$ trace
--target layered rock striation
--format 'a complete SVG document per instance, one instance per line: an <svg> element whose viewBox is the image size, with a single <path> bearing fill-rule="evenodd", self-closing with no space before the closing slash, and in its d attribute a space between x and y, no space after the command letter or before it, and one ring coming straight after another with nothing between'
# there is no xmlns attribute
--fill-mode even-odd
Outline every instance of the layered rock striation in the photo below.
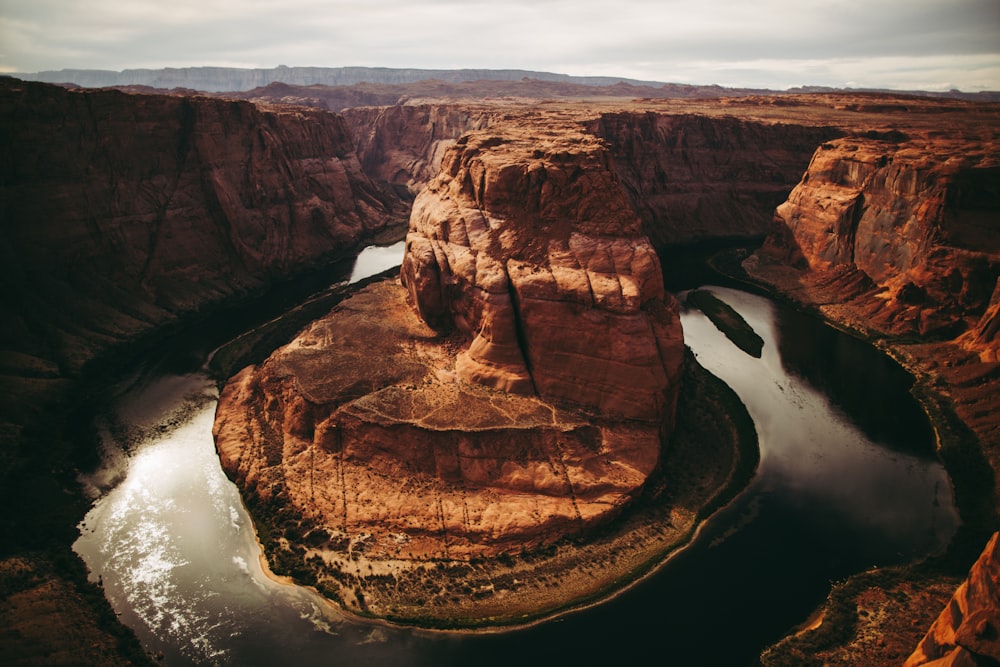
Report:
<svg viewBox="0 0 1000 667"><path fill-rule="evenodd" d="M406 196L413 197L439 172L444 154L461 136L469 132L486 128L501 117L499 110L465 105L401 105L345 109L342 113L355 138L355 148L363 167L370 176L392 185Z"/></svg>
<svg viewBox="0 0 1000 667"><path fill-rule="evenodd" d="M58 87L6 79L0 82L0 129L5 155L0 183L3 222L0 231L0 273L4 284L2 350L5 397L38 407L49 383L77 375L86 363L116 345L232 297L246 294L350 252L399 212L399 201L365 176L343 119L322 111L298 109L263 110L248 103L212 99L123 94L115 91L69 91Z"/></svg>
<svg viewBox="0 0 1000 667"><path fill-rule="evenodd" d="M969 535L991 534L997 529L997 493L1000 477L1000 414L995 407L1000 380L997 333L1000 268L1000 162L997 157L1000 120L996 106L919 104L914 99L883 107L876 99L838 104L837 108L871 115L870 122L818 147L800 183L775 213L774 226L763 248L743 263L746 272L832 320L878 343L912 372L918 380L914 391L933 418L938 450L954 482L956 500L967 535L957 539L956 553ZM971 664L976 661L962 647L995 651L991 622L996 610L994 539L980 563L974 566L967 591L956 596L908 664ZM925 615L927 597L906 595L908 590L938 587L952 575L931 566L913 574L883 578L885 590L860 583L872 572L847 582L859 611L864 599L886 595L896 599L902 617ZM885 633L878 644L886 655L915 629L871 616L858 620L854 640L809 653L836 661L852 655L875 633ZM785 640L781 646L810 645L811 633ZM871 664L899 663L874 651L864 659ZM988 599L986 616L973 614L971 608Z"/></svg>
<svg viewBox="0 0 1000 667"><path fill-rule="evenodd" d="M895 334L943 335L949 338L970 329L965 344L983 353L985 359L997 359L996 318L988 312L1000 272L1000 238L995 225L1000 216L1000 164L990 145L966 142L911 140L899 131L833 140L818 148L805 175L785 203L775 210L776 229L763 253L819 276L839 276L855 283L854 293L844 295L851 299L866 293L871 306L866 312L870 327Z"/></svg>
<svg viewBox="0 0 1000 667"><path fill-rule="evenodd" d="M616 170L653 244L659 249L675 245L715 239L759 239L769 232L774 208L782 203L800 180L805 166L818 145L843 133L841 129L821 124L756 121L729 117L714 118L703 115L624 111L603 114L588 123L589 129L607 142L616 164Z"/></svg>
<svg viewBox="0 0 1000 667"><path fill-rule="evenodd" d="M1000 553L998 549L998 534L994 533L983 552L971 569L965 581L959 586L954 595L915 650L904 663L904 667L918 667L922 665L975 665L1000 663Z"/></svg>
<svg viewBox="0 0 1000 667"><path fill-rule="evenodd" d="M441 172L415 201L399 286L383 282L356 295L257 368L245 369L222 392L215 434L225 469L245 488L263 500L279 499L311 514L333 541L381 558L468 558L529 548L575 534L619 514L659 463L662 439L672 424L684 352L677 303L664 291L658 261L611 168L610 155L588 134L563 130L539 140L546 127L513 125L465 136L444 157Z"/></svg>

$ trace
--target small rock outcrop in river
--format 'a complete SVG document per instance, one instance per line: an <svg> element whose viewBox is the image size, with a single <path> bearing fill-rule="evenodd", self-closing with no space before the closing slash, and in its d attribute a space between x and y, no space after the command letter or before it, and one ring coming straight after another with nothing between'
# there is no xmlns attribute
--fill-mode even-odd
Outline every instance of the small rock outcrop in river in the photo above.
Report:
<svg viewBox="0 0 1000 667"><path fill-rule="evenodd" d="M641 488L660 460L661 438L672 422L684 353L677 304L664 290L658 261L610 167L609 154L592 135L564 128L545 136L546 127L510 124L494 132L471 133L445 155L441 173L415 201L402 271L402 284L379 283L355 295L257 368L245 369L223 390L215 433L225 469L246 489L264 500L281 495L333 536L370 556L387 558L464 557L495 554L559 540L615 516Z"/></svg>

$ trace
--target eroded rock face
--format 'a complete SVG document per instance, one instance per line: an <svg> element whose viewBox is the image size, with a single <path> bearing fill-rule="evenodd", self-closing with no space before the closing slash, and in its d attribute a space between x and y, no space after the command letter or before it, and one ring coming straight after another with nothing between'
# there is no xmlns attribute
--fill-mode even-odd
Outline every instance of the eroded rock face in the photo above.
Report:
<svg viewBox="0 0 1000 667"><path fill-rule="evenodd" d="M0 172L0 275L5 297L0 303L0 432L14 440L23 425L44 418L45 405L61 398L88 363L120 345L220 303L261 290L270 284L353 254L365 240L403 212L400 200L363 174L345 121L333 114L300 108L263 110L248 103L204 98L125 94L114 91L71 91L55 86L4 79L0 81L0 141L5 147Z"/></svg>
<svg viewBox="0 0 1000 667"><path fill-rule="evenodd" d="M302 109L261 110L248 103L199 98L123 94L113 91L70 91L54 86L7 80L0 84L2 132L7 149L2 168L3 228L0 232L0 265L5 284L23 303L4 302L7 344L22 353L36 354L74 371L105 347L185 314L346 253L387 222L395 199L386 195L361 171L345 121L329 113Z"/></svg>
<svg viewBox="0 0 1000 667"><path fill-rule="evenodd" d="M910 657L905 662L904 667L917 667L923 665L950 666L990 664L1000 663L1000 553L998 549L998 534L994 533L980 557L971 569L967 578L959 587L951 600Z"/></svg>
<svg viewBox="0 0 1000 667"><path fill-rule="evenodd" d="M618 514L637 493L659 462L662 439L672 424L684 351L677 305L663 290L659 264L613 174L606 151L593 137L570 130L537 141L544 127L512 127L465 137L444 157L442 171L415 203L400 285L385 281L356 294L258 367L244 370L227 385L220 400L215 433L224 468L253 497L290 503L315 518L331 538L376 558L469 558L541 545L583 531Z"/></svg>
<svg viewBox="0 0 1000 667"><path fill-rule="evenodd" d="M401 278L422 318L440 331L455 328L472 338L471 346L460 354L456 371L463 380L517 393L537 395L548 401L569 402L603 415L657 422L673 413L682 346L676 303L664 292L658 259L641 230L641 225L612 171L607 151L589 135L568 136L548 146L532 138L481 133L465 137L447 157L440 176L415 201Z"/></svg>
<svg viewBox="0 0 1000 667"><path fill-rule="evenodd" d="M846 138L824 143L816 152L803 179L786 202L776 209L776 229L764 252L818 275L855 274L848 300L869 293L871 326L895 334L917 333L953 336L969 328L977 331L966 339L967 345L995 360L998 346L988 310L1000 273L1000 240L995 223L1000 217L1000 165L989 145L963 142L912 140L898 132Z"/></svg>
<svg viewBox="0 0 1000 667"><path fill-rule="evenodd" d="M842 130L823 125L754 122L735 118L713 118L689 114L620 112L603 114L588 125L592 131L607 141L616 163L616 170L653 244L659 249L673 245L722 238L760 238L769 231L774 208L784 200L799 181L811 155L819 144L842 134Z"/></svg>
<svg viewBox="0 0 1000 667"><path fill-rule="evenodd" d="M251 497L267 503L277 499L301 510L334 538L375 558L468 558L539 545L585 529L618 514L659 463L660 429L654 425L603 420L532 397L496 391L458 380L453 352L465 342L462 337L442 339L419 319L406 302L406 292L395 282L382 282L356 294L258 367L245 369L226 385L220 400L214 432L224 469Z"/></svg>
<svg viewBox="0 0 1000 667"><path fill-rule="evenodd" d="M355 137L357 154L366 172L372 177L391 184L414 196L439 172L444 153L459 137L468 132L485 128L500 117L500 111L454 105L394 105L390 106L346 109L342 112Z"/></svg>

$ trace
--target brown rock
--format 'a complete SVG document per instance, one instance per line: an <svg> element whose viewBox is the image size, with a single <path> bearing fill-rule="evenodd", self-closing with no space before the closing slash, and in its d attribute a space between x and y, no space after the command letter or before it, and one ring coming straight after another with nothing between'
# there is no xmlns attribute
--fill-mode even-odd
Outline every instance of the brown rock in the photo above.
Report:
<svg viewBox="0 0 1000 667"><path fill-rule="evenodd" d="M994 663L1000 662L1000 553L998 549L998 533L994 533L980 557L972 567L966 580L959 586L954 596L905 663L904 667L917 667L921 665L978 665L989 659Z"/></svg>
<svg viewBox="0 0 1000 667"><path fill-rule="evenodd" d="M346 109L342 113L355 138L357 154L367 174L404 190L411 196L415 196L439 171L444 154L460 137L468 132L485 128L497 120L499 113L494 109L472 107L468 105L439 105L400 105Z"/></svg>
<svg viewBox="0 0 1000 667"><path fill-rule="evenodd" d="M473 339L455 369L463 380L520 393L536 393L545 400L572 403L600 414L657 422L673 413L682 346L676 303L664 293L659 262L611 169L607 151L588 134L562 136L547 145L510 129L506 134L482 133L465 136L446 158L441 173L415 201L401 276L422 319L440 330L455 328Z"/></svg>
<svg viewBox="0 0 1000 667"><path fill-rule="evenodd" d="M383 282L359 292L256 368L247 368L227 383L220 400L214 433L224 468L250 496L270 502L280 493L335 536L364 541L366 554L375 558L470 557L546 543L604 521L619 512L657 465L660 445L659 428L600 420L530 397L489 390L457 381L452 350L459 340L441 340L419 320L405 302L406 292L392 282Z"/></svg>
<svg viewBox="0 0 1000 667"><path fill-rule="evenodd" d="M52 360L70 375L106 348L196 311L347 254L388 221L397 200L383 192L361 171L345 121L331 113L302 109L260 109L248 103L202 98L125 94L115 91L77 91L8 79L0 83L0 125L6 148L2 177L3 228L0 232L0 276L18 298L3 302L3 321L18 323L6 331L4 349Z"/></svg>
<svg viewBox="0 0 1000 667"><path fill-rule="evenodd" d="M444 157L441 173L416 200L401 274L405 289L385 282L358 293L256 369L246 369L228 384L220 400L215 433L224 467L241 486L265 501L282 496L347 544L363 538L365 553L376 558L469 557L495 554L552 542L606 521L627 505L659 463L662 437L672 425L683 353L677 304L664 291L658 262L609 166L608 154L594 138L578 132L556 133L545 143L533 139L546 126L510 124L501 131L468 134Z"/></svg>
<svg viewBox="0 0 1000 667"><path fill-rule="evenodd" d="M721 238L761 238L768 232L775 207L785 200L802 176L803 169L818 145L844 132L828 125L828 119L802 117L798 123L762 122L736 118L710 118L702 115L629 112L604 113L588 125L593 132L607 141L615 162L615 169L657 250L674 245Z"/></svg>
<svg viewBox="0 0 1000 667"><path fill-rule="evenodd" d="M1000 211L1000 200L986 183L1000 180L1000 167L990 146L947 140L885 140L879 135L838 139L818 148L802 181L775 213L776 232L770 237L764 252L807 270L818 278L856 271L863 279L858 291L841 296L848 300L862 296L872 304L869 327L896 334L933 334L951 336L977 326L981 333L967 337L966 345L995 358L996 346L988 316L981 325L1000 273L1000 238L991 227Z"/></svg>

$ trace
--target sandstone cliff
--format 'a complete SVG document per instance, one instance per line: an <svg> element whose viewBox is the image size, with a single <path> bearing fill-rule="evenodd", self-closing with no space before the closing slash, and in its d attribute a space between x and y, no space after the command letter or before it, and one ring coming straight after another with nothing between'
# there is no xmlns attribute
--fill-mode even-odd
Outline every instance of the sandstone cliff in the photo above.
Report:
<svg viewBox="0 0 1000 667"><path fill-rule="evenodd" d="M536 393L548 400L569 401L609 415L656 421L672 412L679 363L680 335L673 298L665 296L657 258L612 170L610 157L601 143L586 135L560 137L555 150L533 136L479 134L464 137L442 166L442 176L430 184L415 203L401 277L423 319L436 328L456 327L473 339L469 349L460 356L457 369L462 379L520 393Z"/></svg>
<svg viewBox="0 0 1000 667"><path fill-rule="evenodd" d="M1000 441L995 396L1000 376L998 372L997 287L1000 276L1000 188L1000 164L996 151L996 113L974 128L959 125L951 130L873 131L828 142L818 148L801 182L775 213L775 226L763 249L744 264L749 272L806 304L818 306L826 316L874 337L884 337L898 358L929 385L960 421L992 468L990 478L1000 476ZM984 470L967 462L950 472L980 478ZM995 481L977 492L988 505L997 488ZM974 510L980 516L993 516L995 508Z"/></svg>
<svg viewBox="0 0 1000 667"><path fill-rule="evenodd" d="M869 122L857 124L848 135L819 145L804 176L786 201L776 209L773 228L763 248L743 264L747 272L831 320L877 342L916 375L915 391L933 419L939 453L953 480L957 504L968 535L996 531L1000 472L1000 418L996 398L1000 385L997 332L1000 267L1000 161L997 157L1000 117L996 105L950 106L903 99L881 106L877 98L838 102L835 108L871 114ZM815 662L857 660L860 651L869 665L900 664L892 655L916 628L896 620L927 616L925 590L939 590L952 573L929 566L912 575L879 577L879 573L863 573L843 584L853 597L839 608L853 608L858 615L853 633L819 630L784 640L769 658L776 665L815 641L824 646L807 649ZM953 602L920 650L930 650L935 642L952 641L943 625L961 620L965 602ZM892 617L861 613L870 601L882 597L896 607ZM959 651L939 664L973 664ZM995 584L985 592L996 608ZM968 626L963 632L980 633L984 626ZM823 644L839 632L840 641Z"/></svg>
<svg viewBox="0 0 1000 667"><path fill-rule="evenodd" d="M386 282L359 293L255 369L246 369L223 390L215 433L225 469L251 494L266 501L280 497L316 519L333 541L378 558L469 558L549 543L614 517L635 495L660 461L661 438L673 422L683 351L677 304L664 291L657 259L612 171L606 150L592 136L570 130L547 134L545 125L509 126L465 136L445 154L440 174L415 201L402 271L404 289Z"/></svg>
<svg viewBox="0 0 1000 667"><path fill-rule="evenodd" d="M356 141L356 151L363 167L370 176L392 185L412 198L439 172L445 151L467 132L482 129L495 122L500 115L496 110L455 105L398 105L382 107L366 107L343 110L343 116L351 129Z"/></svg>
<svg viewBox="0 0 1000 667"><path fill-rule="evenodd" d="M34 390L44 393L46 383L76 375L88 361L115 345L193 312L344 255L388 221L397 201L368 179L355 156L351 136L342 119L327 113L298 109L261 110L250 104L209 99L122 94L114 91L72 92L58 87L6 79L0 82L0 130L3 145L0 267L5 295L3 302L2 368L8 379L31 378L14 385L4 381L5 395L24 409L39 409Z"/></svg>
<svg viewBox="0 0 1000 667"><path fill-rule="evenodd" d="M587 131L605 141L612 158L612 167L644 225L644 231L658 250L674 245L708 240L763 237L769 230L774 208L790 194L819 143L840 135L843 131L811 122L781 123L719 118L680 112L605 112L585 121ZM441 104L348 109L343 112L356 137L358 154L367 173L414 195L438 172L445 149L467 132L482 129L513 114L501 105ZM544 112L529 112L520 108L517 117L544 116Z"/></svg>
<svg viewBox="0 0 1000 667"><path fill-rule="evenodd" d="M774 208L785 200L800 178L817 145L842 133L837 128L807 124L768 123L732 118L711 118L704 115L621 112L604 114L589 123L589 129L608 143L618 175L657 250L673 245L713 239L762 237L769 231Z"/></svg>
<svg viewBox="0 0 1000 667"><path fill-rule="evenodd" d="M1000 663L1000 552L998 548L998 534L994 533L983 552L970 571L966 580L959 586L952 599L941 613L911 656L904 662L904 667L918 667L922 665L934 665L940 667Z"/></svg>
<svg viewBox="0 0 1000 667"><path fill-rule="evenodd" d="M776 231L770 238L765 253L817 275L853 274L856 286L849 299L866 293L871 306L867 313L870 327L895 334L936 334L951 337L967 329L976 330L965 342L991 360L996 358L998 341L987 310L1000 273L1000 238L995 225L1000 216L1000 163L990 143L940 140L929 144L923 137L910 141L900 131L841 139L825 143L817 150L800 184L776 211Z"/></svg>

